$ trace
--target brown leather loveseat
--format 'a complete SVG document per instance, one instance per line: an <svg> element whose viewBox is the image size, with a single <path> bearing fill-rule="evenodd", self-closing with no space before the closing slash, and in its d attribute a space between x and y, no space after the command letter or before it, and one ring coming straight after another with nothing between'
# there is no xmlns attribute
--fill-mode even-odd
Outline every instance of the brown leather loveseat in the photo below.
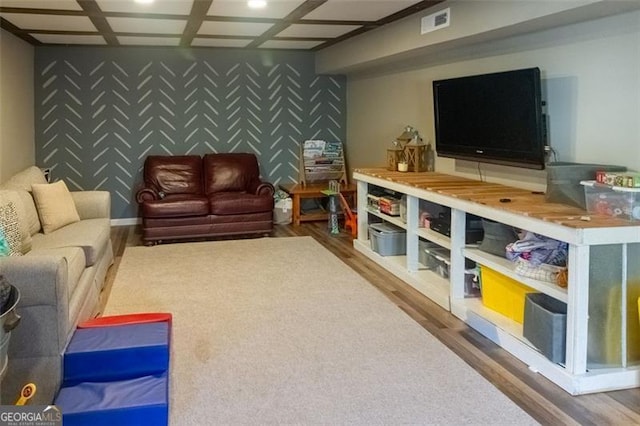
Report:
<svg viewBox="0 0 640 426"><path fill-rule="evenodd" d="M207 154L202 158L196 155L178 156L148 156L145 161L143 175L145 186L136 193L142 217L143 233L143 242L148 245L165 240L174 240L233 235L260 234L269 234L273 226L272 218L274 203L273 199L274 185L260 180L259 167L256 157L249 153L224 153L219 154Z"/></svg>

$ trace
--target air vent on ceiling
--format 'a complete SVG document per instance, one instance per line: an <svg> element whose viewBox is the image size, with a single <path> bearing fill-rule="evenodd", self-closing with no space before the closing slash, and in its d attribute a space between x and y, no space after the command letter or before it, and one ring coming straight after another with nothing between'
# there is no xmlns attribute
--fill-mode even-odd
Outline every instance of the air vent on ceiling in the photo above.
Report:
<svg viewBox="0 0 640 426"><path fill-rule="evenodd" d="M450 8L448 8L424 17L421 20L421 34L425 34L432 31L450 26Z"/></svg>

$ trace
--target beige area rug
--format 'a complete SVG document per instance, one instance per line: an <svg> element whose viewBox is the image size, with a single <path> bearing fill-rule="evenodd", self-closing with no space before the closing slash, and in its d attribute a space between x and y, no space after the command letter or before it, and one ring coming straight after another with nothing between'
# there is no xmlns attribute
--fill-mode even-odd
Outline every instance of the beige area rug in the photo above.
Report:
<svg viewBox="0 0 640 426"><path fill-rule="evenodd" d="M435 338L417 324L355 272L310 237L294 237L177 244L126 248L105 314L162 311L174 313L170 386L170 425L263 424L342 424L355 425L396 424L535 424L534 420Z"/></svg>

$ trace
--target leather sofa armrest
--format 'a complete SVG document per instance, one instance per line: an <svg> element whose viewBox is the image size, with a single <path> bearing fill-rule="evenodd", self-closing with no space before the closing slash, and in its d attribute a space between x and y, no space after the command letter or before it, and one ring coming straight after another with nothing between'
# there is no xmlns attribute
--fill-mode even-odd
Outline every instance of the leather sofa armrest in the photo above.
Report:
<svg viewBox="0 0 640 426"><path fill-rule="evenodd" d="M258 195L270 196L273 197L275 190L274 186L270 183L266 182L256 181L249 192Z"/></svg>
<svg viewBox="0 0 640 426"><path fill-rule="evenodd" d="M154 201L163 198L159 192L153 188L149 187L144 187L137 191L136 196L136 201L140 204L146 201Z"/></svg>

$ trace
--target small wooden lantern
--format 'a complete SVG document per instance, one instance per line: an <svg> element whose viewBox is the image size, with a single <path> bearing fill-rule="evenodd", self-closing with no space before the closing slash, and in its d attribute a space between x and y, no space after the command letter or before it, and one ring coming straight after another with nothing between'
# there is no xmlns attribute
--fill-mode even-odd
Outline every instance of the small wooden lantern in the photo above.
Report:
<svg viewBox="0 0 640 426"><path fill-rule="evenodd" d="M395 144L392 148L387 148L387 169L391 171L396 171L398 162L404 160L404 153L402 148L399 145Z"/></svg>
<svg viewBox="0 0 640 426"><path fill-rule="evenodd" d="M413 140L405 146L404 150L408 165L408 171L413 172L421 172L427 170L426 151L426 145L422 141L420 137L416 134Z"/></svg>
<svg viewBox="0 0 640 426"><path fill-rule="evenodd" d="M402 147L411 141L417 131L411 126L406 126L404 129L402 134L396 138L397 143Z"/></svg>
<svg viewBox="0 0 640 426"><path fill-rule="evenodd" d="M392 147L387 149L387 170L394 171L398 170L398 163L403 163L407 161L404 146L410 142L416 132L416 130L411 126L406 126L400 136L397 137L392 143Z"/></svg>

